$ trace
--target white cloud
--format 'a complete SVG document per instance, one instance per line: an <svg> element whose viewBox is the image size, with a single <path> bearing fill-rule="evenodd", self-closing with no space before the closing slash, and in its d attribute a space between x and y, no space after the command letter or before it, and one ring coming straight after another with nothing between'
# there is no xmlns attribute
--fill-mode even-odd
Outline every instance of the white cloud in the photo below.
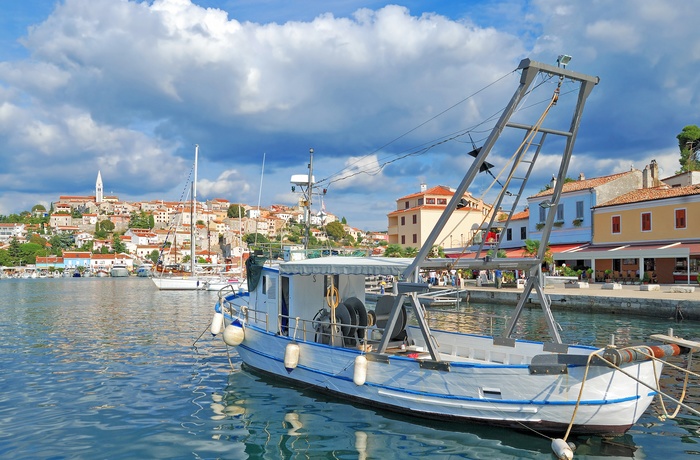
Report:
<svg viewBox="0 0 700 460"><path fill-rule="evenodd" d="M524 56L554 64L557 54L573 54L572 69L601 76L601 83L588 101L576 153L587 160L571 166L590 176L634 162L641 166L673 142L683 126L700 118L700 76L695 68L700 51L700 38L695 31L700 15L698 8L678 8L674 2L539 0L532 2L506 1L475 7L463 5L466 16L450 18L391 5L379 9L355 8L354 14L337 15L331 2L327 12L307 21L249 22L215 8L203 8L187 0L124 1L102 0L65 0L23 39L31 58L0 63L0 178L5 188L0 203L23 203L17 196L47 197L93 190L96 171L101 169L107 188L118 194L170 199L178 195L192 160L192 144L201 144L199 197L257 202L261 152L268 153L262 201L296 199L289 189L289 175L305 171L309 146L318 147L317 176L348 177L330 185L327 202L349 213L359 193L371 192L372 210L358 211L357 218L382 223L397 197L417 191L419 183L454 185L460 180L469 143L440 145L425 155L408 157L377 171L381 164L458 130L466 129L501 108L514 89L515 74L497 91L476 94L445 117L410 131L513 69ZM21 210L3 207L0 214Z"/></svg>

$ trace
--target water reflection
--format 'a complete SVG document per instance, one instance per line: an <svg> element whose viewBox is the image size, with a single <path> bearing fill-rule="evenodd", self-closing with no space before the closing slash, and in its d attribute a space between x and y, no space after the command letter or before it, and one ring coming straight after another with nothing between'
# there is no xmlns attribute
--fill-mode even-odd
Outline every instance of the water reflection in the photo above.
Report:
<svg viewBox="0 0 700 460"><path fill-rule="evenodd" d="M215 439L244 444L247 458L351 458L355 459L425 457L484 459L552 459L550 440L535 435L480 425L466 425L409 418L391 413L345 403L315 393L284 385L246 371L237 370L231 373L223 393L212 395L211 419L218 421ZM587 438L574 439L579 446L576 459L641 459L645 457L630 435L613 439Z"/></svg>

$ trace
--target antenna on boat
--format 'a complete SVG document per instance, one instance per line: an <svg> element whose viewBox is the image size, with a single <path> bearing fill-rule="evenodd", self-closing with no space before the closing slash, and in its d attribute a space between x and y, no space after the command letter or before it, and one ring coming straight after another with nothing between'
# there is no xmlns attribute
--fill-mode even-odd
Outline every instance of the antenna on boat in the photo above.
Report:
<svg viewBox="0 0 700 460"><path fill-rule="evenodd" d="M306 208L306 229L305 250L308 250L308 248L310 237L311 213L312 196L313 182L313 158L314 148L309 148L310 158L308 166L309 171L308 173L308 177L307 194L305 202Z"/></svg>
<svg viewBox="0 0 700 460"><path fill-rule="evenodd" d="M308 174L296 174L291 176L292 192L296 192L298 187L302 194L302 196L299 202L299 208L304 207L306 232L304 245L304 249L307 250L308 248L310 236L311 214L311 208L313 192L313 188L315 181L313 174L313 158L314 148L309 148L310 158L308 165Z"/></svg>

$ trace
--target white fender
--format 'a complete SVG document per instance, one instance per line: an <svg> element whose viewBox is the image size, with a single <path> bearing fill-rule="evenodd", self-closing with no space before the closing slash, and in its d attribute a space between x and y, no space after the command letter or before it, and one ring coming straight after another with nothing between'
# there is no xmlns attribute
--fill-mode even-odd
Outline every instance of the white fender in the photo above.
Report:
<svg viewBox="0 0 700 460"><path fill-rule="evenodd" d="M551 446L554 453L558 460L573 460L573 452L569 444L562 439L558 438L552 440Z"/></svg>
<svg viewBox="0 0 700 460"><path fill-rule="evenodd" d="M294 342L290 342L286 347L284 357L284 366L289 373L297 367L299 359L300 352L300 348L298 344Z"/></svg>
<svg viewBox="0 0 700 460"><path fill-rule="evenodd" d="M216 312L212 320L211 327L211 331L212 335L216 336L217 335L221 332L223 326L224 316L222 313Z"/></svg>
<svg viewBox="0 0 700 460"><path fill-rule="evenodd" d="M245 338L245 333L243 327L239 324L230 323L224 330L223 335L223 339L226 344L230 346L237 346L241 344Z"/></svg>
<svg viewBox="0 0 700 460"><path fill-rule="evenodd" d="M364 355L360 355L355 358L354 362L354 366L353 381L356 385L361 386L366 382L367 370L367 359Z"/></svg>

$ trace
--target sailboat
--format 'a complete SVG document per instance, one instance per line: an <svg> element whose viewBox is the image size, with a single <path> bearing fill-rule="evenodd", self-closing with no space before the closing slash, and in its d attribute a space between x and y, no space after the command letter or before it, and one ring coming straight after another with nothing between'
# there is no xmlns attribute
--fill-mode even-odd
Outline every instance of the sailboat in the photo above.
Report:
<svg viewBox="0 0 700 460"><path fill-rule="evenodd" d="M556 435L551 446L558 458L573 458L567 439L570 434L622 434L637 422L657 395L666 397L658 382L667 357L700 351L700 343L665 334L653 335L646 345L617 347L612 340L606 348L564 343L543 287L542 265L585 103L599 79L560 67L525 59L519 64L520 84L415 258L353 257L334 256L272 263L255 254L246 262L250 293L221 293L215 305L211 331L236 349L248 370L340 398L417 417L461 423L481 423ZM547 214L538 255L530 258L487 257L480 249L475 256L453 259L429 257L433 245L482 167L504 129L525 131L523 143L517 148L493 208L502 207L504 196L513 196L512 216L548 136L564 140L550 149L561 148L557 180ZM422 275L430 271L453 268L477 270L523 270L527 275L523 294L499 337L461 331L459 319L449 331L435 329L417 295L430 290ZM555 88L543 115L533 124L510 121L538 76ZM532 298L538 299L551 342L537 342L518 338L516 326L527 302ZM569 105L573 112L568 130L543 126L546 115L556 104L564 81L575 96ZM366 276L396 276L393 292L382 296L372 306L364 291ZM554 153L548 151L548 158L542 162L548 173ZM700 412L686 404L685 408L698 416ZM518 193L506 194L511 186ZM530 145L536 145L535 151L528 153Z"/></svg>
<svg viewBox="0 0 700 460"><path fill-rule="evenodd" d="M191 186L190 201L190 255L189 272L181 275L173 276L167 276L164 269L155 272L151 278L156 287L160 290L202 290L206 289L208 278L200 277L196 271L196 240L195 233L196 211L196 193L198 158L199 146L195 144L195 153L193 179Z"/></svg>

